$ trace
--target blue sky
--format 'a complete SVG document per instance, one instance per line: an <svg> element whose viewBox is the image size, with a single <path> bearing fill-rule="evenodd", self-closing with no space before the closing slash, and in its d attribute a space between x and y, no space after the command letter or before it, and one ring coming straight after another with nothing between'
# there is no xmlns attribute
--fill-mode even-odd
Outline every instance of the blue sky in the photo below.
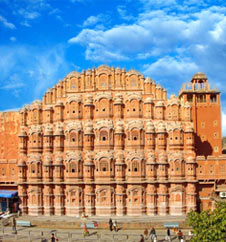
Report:
<svg viewBox="0 0 226 242"><path fill-rule="evenodd" d="M153 79L167 89L169 95L173 93L177 94L183 83L190 81L192 75L198 71L206 73L212 86L221 90L223 132L226 136L226 9L226 4L224 0L142 0L10 0L0 0L0 110L8 110L21 108L24 104L30 103L36 99L40 99L46 90L51 87L71 71L75 70L79 71L103 64L118 67L124 67L128 70L134 68Z"/></svg>

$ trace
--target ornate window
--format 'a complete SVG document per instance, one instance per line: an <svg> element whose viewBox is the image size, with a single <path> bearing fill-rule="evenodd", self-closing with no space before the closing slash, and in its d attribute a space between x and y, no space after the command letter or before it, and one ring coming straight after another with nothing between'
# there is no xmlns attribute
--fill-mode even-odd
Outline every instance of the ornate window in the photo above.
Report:
<svg viewBox="0 0 226 242"><path fill-rule="evenodd" d="M138 141L139 134L138 136L138 131L132 131L132 140L136 141L137 139Z"/></svg>
<svg viewBox="0 0 226 242"><path fill-rule="evenodd" d="M75 133L71 133L70 136L70 141L71 143L75 143L76 141L76 134Z"/></svg>
<svg viewBox="0 0 226 242"><path fill-rule="evenodd" d="M73 173L77 172L76 165L74 162L71 162L70 166L69 164L69 170L72 174Z"/></svg>
<svg viewBox="0 0 226 242"><path fill-rule="evenodd" d="M132 163L132 171L134 172L138 172L139 170L139 162L136 160L135 159Z"/></svg>
<svg viewBox="0 0 226 242"><path fill-rule="evenodd" d="M109 139L108 136L108 132L106 130L102 130L101 132L100 130L100 140L103 141L107 141Z"/></svg>
<svg viewBox="0 0 226 242"><path fill-rule="evenodd" d="M108 162L106 161L102 161L100 164L100 170L103 171L108 171L109 170L108 167Z"/></svg>

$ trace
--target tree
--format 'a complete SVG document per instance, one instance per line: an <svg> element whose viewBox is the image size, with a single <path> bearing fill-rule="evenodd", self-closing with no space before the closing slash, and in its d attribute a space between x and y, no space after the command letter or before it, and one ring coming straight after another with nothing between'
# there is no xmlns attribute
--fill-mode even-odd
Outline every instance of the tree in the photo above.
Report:
<svg viewBox="0 0 226 242"><path fill-rule="evenodd" d="M226 202L216 202L216 207L212 212L209 210L198 213L194 211L189 212L188 216L189 222L193 229L193 233L194 235L191 241L194 242L225 242L226 240Z"/></svg>

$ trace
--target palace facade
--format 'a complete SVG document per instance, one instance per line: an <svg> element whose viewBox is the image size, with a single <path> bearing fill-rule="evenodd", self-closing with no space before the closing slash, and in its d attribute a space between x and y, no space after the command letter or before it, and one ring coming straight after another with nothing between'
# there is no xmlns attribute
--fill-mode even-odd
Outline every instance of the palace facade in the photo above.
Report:
<svg viewBox="0 0 226 242"><path fill-rule="evenodd" d="M8 112L0 113L0 190L18 190L20 202L20 208L23 214L36 215L58 215L79 216L83 214L100 216L111 215L123 216L160 215L182 215L192 210L200 210L214 207L213 197L218 197L220 192L226 192L226 156L222 156L220 91L210 88L206 75L202 73L195 74L189 84L184 84L178 96L172 95L168 100L166 90L149 78L145 78L139 71L100 66L95 69L78 72L72 72L45 93L42 101L36 100L31 105L27 105L17 112Z"/></svg>

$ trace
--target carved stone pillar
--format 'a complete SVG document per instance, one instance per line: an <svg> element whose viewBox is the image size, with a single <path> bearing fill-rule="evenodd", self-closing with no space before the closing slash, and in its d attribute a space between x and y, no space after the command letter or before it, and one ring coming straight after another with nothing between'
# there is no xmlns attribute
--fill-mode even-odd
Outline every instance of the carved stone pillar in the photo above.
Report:
<svg viewBox="0 0 226 242"><path fill-rule="evenodd" d="M64 193L64 189L63 185L55 185L54 194L55 199L54 200L55 215L56 215L60 216L65 214L64 201L65 203L64 199L65 199Z"/></svg>
<svg viewBox="0 0 226 242"><path fill-rule="evenodd" d="M146 203L147 209L147 215L152 216L156 215L157 213L157 192L156 185L154 184L148 184L147 187L147 191L146 189L147 195L146 193L147 199Z"/></svg>
<svg viewBox="0 0 226 242"><path fill-rule="evenodd" d="M116 215L119 216L124 216L126 212L126 208L125 195L126 197L125 189L124 185L118 184L117 183L116 190Z"/></svg>

